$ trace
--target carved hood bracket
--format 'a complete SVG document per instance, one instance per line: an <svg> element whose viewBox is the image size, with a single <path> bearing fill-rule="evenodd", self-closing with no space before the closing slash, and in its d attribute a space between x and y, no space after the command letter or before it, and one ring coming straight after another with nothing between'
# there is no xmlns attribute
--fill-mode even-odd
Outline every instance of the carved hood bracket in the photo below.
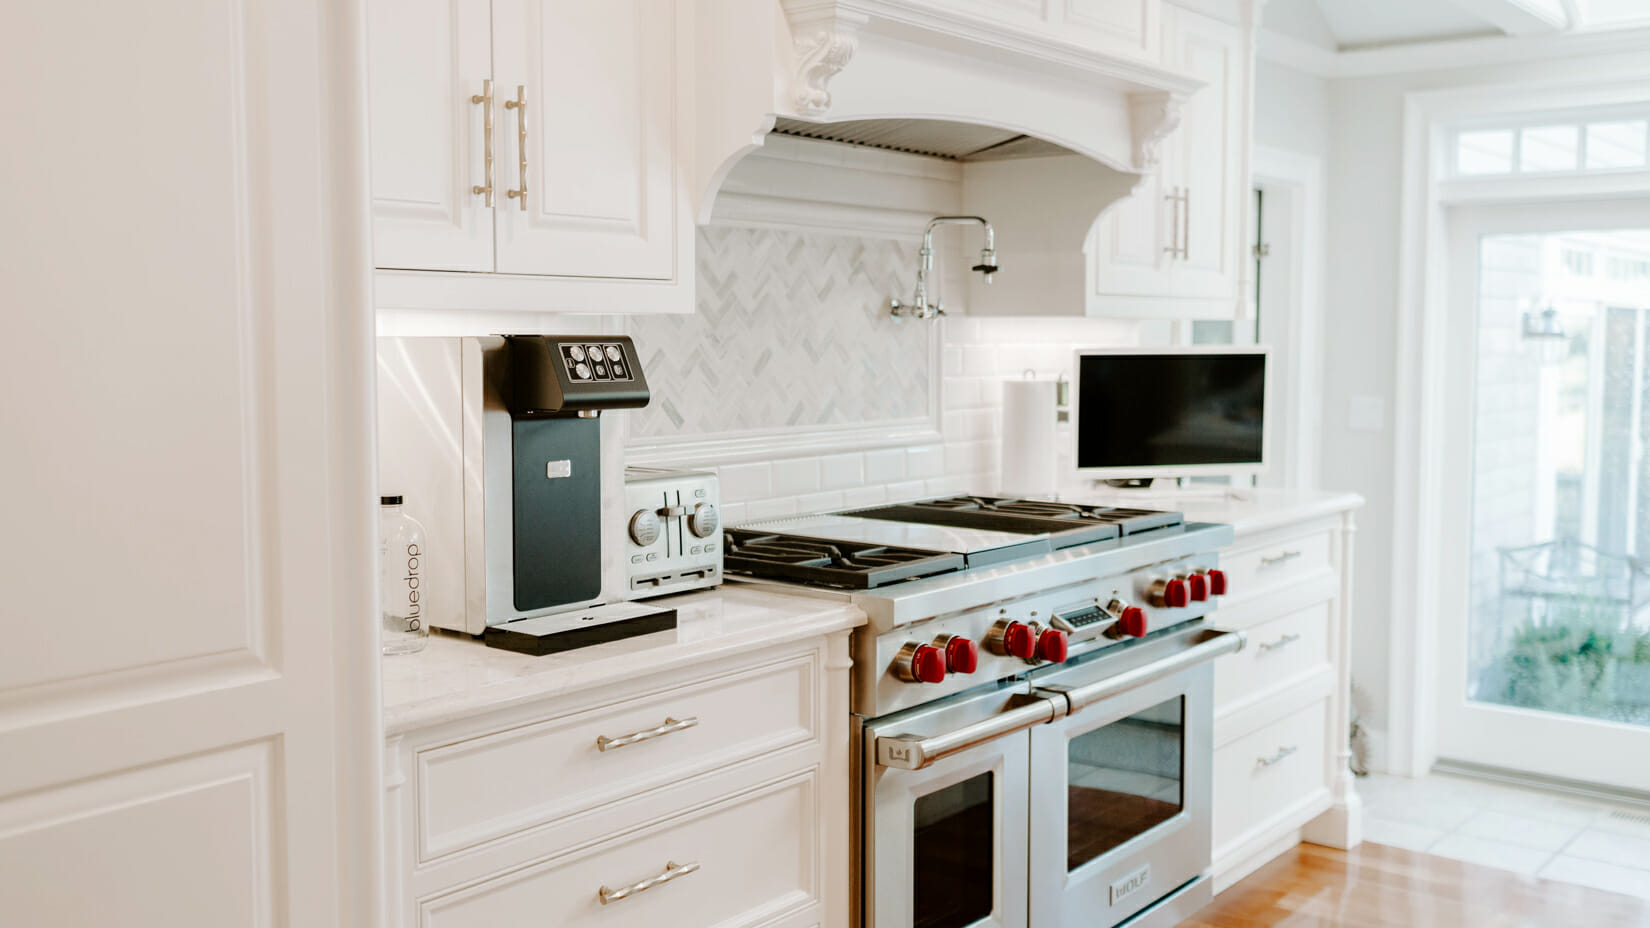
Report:
<svg viewBox="0 0 1650 928"><path fill-rule="evenodd" d="M869 20L867 16L841 9L835 0L781 0L792 31L794 59L790 99L798 115L817 116L824 114L831 106L828 82L848 64L857 48L859 32Z"/></svg>
<svg viewBox="0 0 1650 928"><path fill-rule="evenodd" d="M1154 172L1160 166L1162 142L1179 127L1185 95L1165 91L1136 93L1129 96L1130 129L1133 139L1132 156L1134 169L1143 174Z"/></svg>

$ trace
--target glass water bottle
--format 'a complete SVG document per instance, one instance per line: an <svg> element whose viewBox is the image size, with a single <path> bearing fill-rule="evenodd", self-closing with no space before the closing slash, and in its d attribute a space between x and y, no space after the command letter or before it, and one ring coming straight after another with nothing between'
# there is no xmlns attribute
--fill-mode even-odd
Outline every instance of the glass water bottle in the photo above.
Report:
<svg viewBox="0 0 1650 928"><path fill-rule="evenodd" d="M380 548L381 562L381 600L383 653L387 655L417 652L427 643L428 627L424 613L426 601L424 584L425 536L422 526L404 511L402 496L382 496L381 502Z"/></svg>

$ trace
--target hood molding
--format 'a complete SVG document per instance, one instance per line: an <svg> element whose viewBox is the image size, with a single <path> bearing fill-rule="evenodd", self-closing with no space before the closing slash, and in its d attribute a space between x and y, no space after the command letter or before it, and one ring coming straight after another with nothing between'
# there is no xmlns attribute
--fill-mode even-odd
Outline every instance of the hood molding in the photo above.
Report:
<svg viewBox="0 0 1650 928"><path fill-rule="evenodd" d="M831 122L831 80L854 65L865 34L893 36L908 47L985 58L1019 72L1019 79L1042 78L1049 86L1067 85L1074 95L1109 93L1124 98L1128 113L1128 164L1079 142L1070 146L1120 170L1147 173L1157 167L1160 144L1178 126L1182 102L1203 85L1196 79L1145 60L1104 53L988 21L965 10L916 0L778 0L791 36L789 87L777 97L791 108L787 115ZM1059 127L1028 127L1028 134L1058 140ZM853 118L876 115L868 112Z"/></svg>

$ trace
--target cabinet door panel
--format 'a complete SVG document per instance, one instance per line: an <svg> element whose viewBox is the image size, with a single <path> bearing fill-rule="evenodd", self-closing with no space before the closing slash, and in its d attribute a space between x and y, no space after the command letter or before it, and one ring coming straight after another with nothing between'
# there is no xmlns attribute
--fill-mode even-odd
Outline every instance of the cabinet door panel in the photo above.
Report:
<svg viewBox="0 0 1650 928"><path fill-rule="evenodd" d="M493 268L493 211L473 188L486 183L484 106L471 101L491 75L490 8L487 0L368 0L369 81L375 265L385 268L487 271ZM494 121L502 117L502 100L494 100Z"/></svg>
<svg viewBox="0 0 1650 928"><path fill-rule="evenodd" d="M501 111L501 186L519 188L523 174L518 141L523 111L526 119L525 209L519 199L501 198L497 217L498 271L510 273L670 280L674 276L676 235L675 5L631 0L591 3L580 0L497 0L494 5L495 61L499 96L514 99L520 87L526 107Z"/></svg>
<svg viewBox="0 0 1650 928"><path fill-rule="evenodd" d="M1169 198L1171 187L1164 179L1165 165L1152 175L1143 179L1134 193L1108 209L1097 222L1087 245L1090 253L1090 292L1099 297L1124 295L1143 296L1165 296L1170 294L1170 277L1175 263L1170 251L1177 214Z"/></svg>
<svg viewBox="0 0 1650 928"><path fill-rule="evenodd" d="M1183 246L1185 257L1175 264L1175 294L1183 297L1237 298L1238 227L1243 181L1239 174L1238 141L1241 128L1242 44L1240 31L1219 21L1180 11L1177 17L1175 64L1208 83L1187 102L1179 135L1179 175L1186 192Z"/></svg>

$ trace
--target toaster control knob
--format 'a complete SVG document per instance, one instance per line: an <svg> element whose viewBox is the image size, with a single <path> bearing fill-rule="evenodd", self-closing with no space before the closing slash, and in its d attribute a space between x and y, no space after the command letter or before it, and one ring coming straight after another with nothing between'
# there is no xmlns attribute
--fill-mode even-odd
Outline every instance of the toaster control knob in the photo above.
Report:
<svg viewBox="0 0 1650 928"><path fill-rule="evenodd" d="M1206 574L1201 571L1195 571L1185 578L1187 584L1189 600L1198 602L1207 601L1209 594L1209 582Z"/></svg>
<svg viewBox="0 0 1650 928"><path fill-rule="evenodd" d="M713 534L720 527L719 514L714 504L702 503L695 506L688 518L688 526L693 535L699 538L706 538Z"/></svg>
<svg viewBox="0 0 1650 928"><path fill-rule="evenodd" d="M1106 633L1108 637L1116 638L1133 637L1142 637L1148 632L1148 623L1146 613L1142 608L1135 606L1128 606L1122 610L1117 620Z"/></svg>
<svg viewBox="0 0 1650 928"><path fill-rule="evenodd" d="M978 646L970 639L959 636L942 636L934 642L935 646L943 650L947 672L955 674L972 674L978 669Z"/></svg>
<svg viewBox="0 0 1650 928"><path fill-rule="evenodd" d="M633 543L639 546L646 547L651 545L659 538L661 527L659 519L655 512L648 510L638 510L632 516L628 525L629 536Z"/></svg>
<svg viewBox="0 0 1650 928"><path fill-rule="evenodd" d="M895 658L891 668L896 677L906 682L927 683L942 683L946 674L946 657L940 650L932 645L907 642Z"/></svg>
<svg viewBox="0 0 1650 928"><path fill-rule="evenodd" d="M1208 578L1209 594L1217 596L1227 594L1227 579L1224 571L1217 569L1209 569L1206 573Z"/></svg>
<svg viewBox="0 0 1650 928"><path fill-rule="evenodd" d="M985 644L988 650L999 655L1016 657L1028 661L1034 659L1036 651L1036 636L1030 626L1020 622L1009 620L1001 620L994 625L988 634Z"/></svg>
<svg viewBox="0 0 1650 928"><path fill-rule="evenodd" d="M1037 639L1036 654L1038 659L1053 663L1063 663L1068 657L1068 637L1066 632L1053 628L1043 630Z"/></svg>
<svg viewBox="0 0 1650 928"><path fill-rule="evenodd" d="M1153 605L1159 608L1178 608L1187 606L1189 602L1189 592L1186 580L1178 578L1163 580L1157 580L1150 589L1150 599Z"/></svg>

